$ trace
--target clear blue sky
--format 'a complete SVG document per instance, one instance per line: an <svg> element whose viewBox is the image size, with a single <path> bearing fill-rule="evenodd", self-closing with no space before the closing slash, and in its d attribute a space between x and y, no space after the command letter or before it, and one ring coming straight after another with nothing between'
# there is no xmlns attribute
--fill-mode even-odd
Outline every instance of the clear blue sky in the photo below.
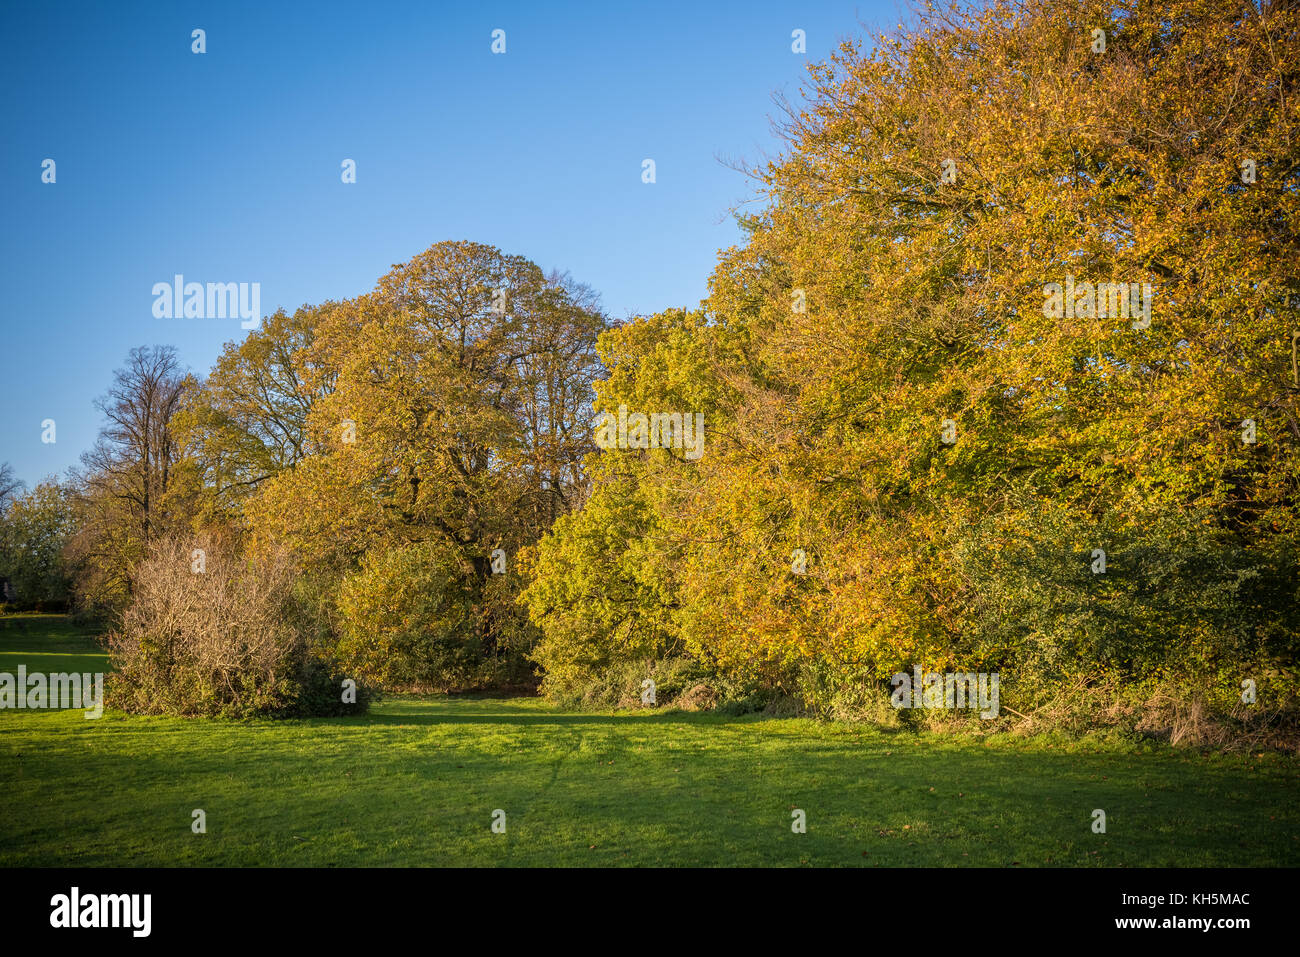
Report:
<svg viewBox="0 0 1300 957"><path fill-rule="evenodd" d="M364 293L385 271L438 241L470 238L563 270L598 290L615 318L699 303L719 251L739 237L729 209L752 194L752 185L718 158L758 159L776 147L769 126L774 91L797 97L810 61L823 59L844 38L893 27L900 15L895 0L683 3L563 2L492 3L260 2L5 2L0 10L0 95L4 102L0 187L4 318L0 352L0 455L30 484L75 464L101 425L92 404L133 345L174 344L191 370L206 373L224 342L244 336L237 319L155 319L151 287L181 272L189 282L260 282L262 312ZM806 31L807 56L791 53L791 31ZM342 184L340 164L356 160L357 184ZM194 28L206 30L207 53L190 52ZM657 162L657 183L640 182L645 157ZM507 53L491 53L491 32L505 29ZM43 419L56 420L57 442L41 443ZM57 183L41 183L41 163L55 159Z"/></svg>

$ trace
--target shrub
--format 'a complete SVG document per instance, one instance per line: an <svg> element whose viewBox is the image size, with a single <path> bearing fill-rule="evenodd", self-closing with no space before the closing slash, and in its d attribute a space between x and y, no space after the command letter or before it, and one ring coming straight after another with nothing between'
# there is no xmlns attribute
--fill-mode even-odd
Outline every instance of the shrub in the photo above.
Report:
<svg viewBox="0 0 1300 957"><path fill-rule="evenodd" d="M492 576L486 583L476 578L456 550L428 541L375 550L366 555L359 570L344 579L338 595L339 632L337 657L360 676L388 689L413 686L446 691L461 691L523 683L531 678L532 670L525 658L531 631L513 596L508 575Z"/></svg>
<svg viewBox="0 0 1300 957"><path fill-rule="evenodd" d="M355 703L343 703L342 676L309 650L307 622L293 596L294 569L283 554L257 560L242 555L232 541L205 535L194 541L170 539L157 542L137 569L135 593L118 629L108 635L109 654L116 671L109 679L108 703L132 713L240 717L360 713L369 705L371 693L359 683Z"/></svg>
<svg viewBox="0 0 1300 957"><path fill-rule="evenodd" d="M678 707L684 710L709 710L718 700L715 675L699 662L687 657L678 656L661 659L624 660L610 665L582 681L572 680L561 688L553 684L542 689L551 700L564 706L591 710L642 709L642 684L647 678L655 682L655 708Z"/></svg>

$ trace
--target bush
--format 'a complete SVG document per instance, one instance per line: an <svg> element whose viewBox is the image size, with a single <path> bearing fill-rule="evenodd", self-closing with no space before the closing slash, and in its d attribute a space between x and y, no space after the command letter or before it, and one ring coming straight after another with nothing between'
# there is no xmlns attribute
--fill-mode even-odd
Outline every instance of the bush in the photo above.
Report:
<svg viewBox="0 0 1300 957"><path fill-rule="evenodd" d="M1022 712L1038 708L1081 681L1094 688L1105 682L1137 690L1151 681L1177 681L1190 696L1208 695L1224 708L1238 698L1242 678L1257 677L1268 701L1286 689L1286 679L1264 680L1300 655L1300 619L1295 602L1296 556L1290 541L1264 541L1248 548L1206 514L1166 512L1141 522L1123 521L1112 512L1093 520L1055 504L1040 504L959 530L955 564L969 586L965 597L971 641L965 644L965 660L1003 673L1003 700ZM1093 573L1094 548L1105 546L1105 574Z"/></svg>
<svg viewBox="0 0 1300 957"><path fill-rule="evenodd" d="M463 691L523 684L532 680L532 669L525 657L532 632L513 595L509 575L493 576L486 582L479 580L455 550L435 543L423 542L373 550L364 557L360 568L342 581L337 601L341 635L337 647L337 657L362 678L388 689L419 687L445 691Z"/></svg>
<svg viewBox="0 0 1300 957"><path fill-rule="evenodd" d="M343 702L342 674L310 651L307 622L293 596L294 571L284 554L256 560L242 556L232 541L206 536L191 542L172 539L156 543L136 570L136 590L119 628L108 635L109 654L116 671L109 679L108 703L131 713L229 717L332 715L362 713L371 701L371 692L358 682L355 702Z"/></svg>
<svg viewBox="0 0 1300 957"><path fill-rule="evenodd" d="M672 657L664 659L643 659L612 664L584 681L571 681L561 688L553 684L543 688L549 699L563 706L588 710L637 709L644 707L641 700L643 682L648 678L655 682L655 708L676 707L686 710L710 710L718 699L714 675L700 663L687 657Z"/></svg>

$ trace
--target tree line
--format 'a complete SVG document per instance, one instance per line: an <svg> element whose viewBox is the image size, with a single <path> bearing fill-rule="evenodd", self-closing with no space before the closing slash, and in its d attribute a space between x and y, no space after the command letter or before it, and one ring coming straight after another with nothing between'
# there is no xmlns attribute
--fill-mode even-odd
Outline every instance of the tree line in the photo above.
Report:
<svg viewBox="0 0 1300 957"><path fill-rule="evenodd" d="M1300 16L1292 5L1198 0L1116 5L1063 0L1008 0L974 8L926 6L900 34L849 43L812 71L805 101L783 105L784 153L751 172L761 209L738 216L744 239L722 253L701 306L611 323L590 288L484 245L442 242L385 275L367 296L279 313L225 352L203 380L182 373L170 349L136 350L101 404L108 425L67 494L66 566L79 602L120 612L151 586L139 573L159 545L209 536L244 563L289 563L298 637L321 661L374 687L480 688L532 684L565 702L632 703L647 675L671 699L911 721L887 708L889 676L911 670L999 673L1007 709L1029 722L1174 726L1203 709L1240 723L1294 709L1300 632L1298 266ZM618 410L703 417L703 454L664 443L594 444L593 422ZM1120 310L1119 288L1140 290L1141 310Z"/></svg>

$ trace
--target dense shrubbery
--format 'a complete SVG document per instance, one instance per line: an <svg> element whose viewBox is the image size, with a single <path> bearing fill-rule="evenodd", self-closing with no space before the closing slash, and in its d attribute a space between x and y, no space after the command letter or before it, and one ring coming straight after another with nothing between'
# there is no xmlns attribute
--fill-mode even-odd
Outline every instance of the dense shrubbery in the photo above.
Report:
<svg viewBox="0 0 1300 957"><path fill-rule="evenodd" d="M1242 680L1253 678L1266 698L1276 700L1294 686L1284 672L1300 661L1300 604L1294 600L1300 557L1283 539L1266 538L1250 547L1205 511L1192 510L1152 515L1138 526L1109 511L1095 519L1073 513L1054 503L1025 503L1011 516L988 517L960 532L952 560L965 580L965 610L969 623L969 656L990 669L1009 672L1007 703L1026 712L1041 705L1061 687L1081 680L1193 686L1217 706L1228 707L1240 698Z"/></svg>
<svg viewBox="0 0 1300 957"><path fill-rule="evenodd" d="M383 687L420 687L438 690L464 690L524 683L531 678L522 654L528 638L518 632L527 627L515 611L506 574L480 588L472 587L473 570L465 567L456 552L428 542L369 552L357 572L344 579L338 598L340 638L335 650L340 659L361 676Z"/></svg>
<svg viewBox="0 0 1300 957"><path fill-rule="evenodd" d="M367 708L371 692L359 682L354 703L344 703L344 676L312 654L300 608L293 598L294 569L284 556L255 560L243 556L230 541L203 537L192 543L173 539L157 542L139 568L137 591L118 628L107 637L114 672L109 678L108 703L132 713L240 717L257 715L294 716L361 713Z"/></svg>

